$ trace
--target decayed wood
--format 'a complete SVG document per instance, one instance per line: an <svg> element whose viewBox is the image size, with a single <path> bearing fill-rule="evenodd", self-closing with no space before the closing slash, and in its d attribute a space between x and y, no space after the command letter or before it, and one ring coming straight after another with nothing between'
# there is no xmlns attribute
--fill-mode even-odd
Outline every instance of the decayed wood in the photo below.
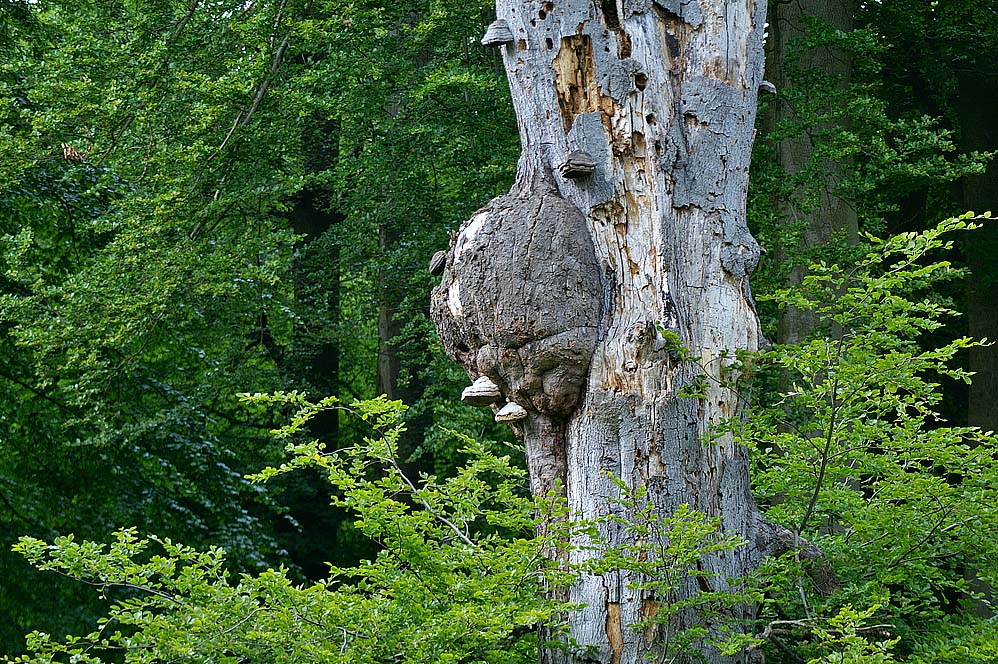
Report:
<svg viewBox="0 0 998 664"><path fill-rule="evenodd" d="M692 593L707 580L716 590L752 571L783 535L760 518L749 490L747 454L726 434L707 438L712 426L737 413L737 395L718 385L734 371L735 352L759 347L759 326L747 281L760 253L745 224L745 203L757 92L761 82L764 1L614 0L497 0L497 18L507 23L514 39L499 46L509 79L523 147L514 188L466 221L453 243L431 307L445 350L473 376L488 375L528 416L511 424L525 439L533 494L542 496L559 486L576 518L591 519L622 510L616 476L632 487L644 486L661 515L671 514L682 504L721 518L724 532L743 536L748 545L702 560L704 577L687 580L682 593ZM542 650L542 662L636 664L667 646L663 630L636 631L629 626L661 610L664 599L628 587L634 579L622 572L586 576L571 590L569 600L585 606L568 617L568 636L575 648ZM594 166L584 177L564 177L559 171L573 153L585 152ZM680 398L677 392L706 373L708 380L703 398ZM667 339L676 334L700 362L684 361ZM709 662L734 662L747 656L725 657L704 644L701 655ZM686 610L669 626L672 630L698 622L700 616ZM583 547L563 554L578 562L600 553ZM601 536L612 543L621 540L621 529L607 524ZM749 621L753 607L742 606L730 618Z"/></svg>
<svg viewBox="0 0 998 664"><path fill-rule="evenodd" d="M509 399L539 414L563 418L575 410L596 342L601 286L593 245L582 212L558 194L549 171L532 178L477 212L454 239L440 286L432 293L432 310L444 347L473 376L489 376Z"/></svg>

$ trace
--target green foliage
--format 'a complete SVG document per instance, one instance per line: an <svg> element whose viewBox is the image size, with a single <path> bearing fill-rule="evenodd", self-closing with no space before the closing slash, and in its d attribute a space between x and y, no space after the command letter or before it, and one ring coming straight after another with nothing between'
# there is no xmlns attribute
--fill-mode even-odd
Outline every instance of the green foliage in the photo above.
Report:
<svg viewBox="0 0 998 664"><path fill-rule="evenodd" d="M312 403L298 392L241 396L249 407L291 409L290 422L272 433L286 441L287 460L252 477L260 483L307 469L319 469L329 483L332 504L349 512L357 530L377 544L377 554L353 567L330 564L328 577L319 583L296 585L284 567L236 577L227 568L224 553L216 547L203 552L156 536L140 537L134 528L118 531L109 546L64 535L50 543L24 536L14 548L39 569L85 581L110 603L107 614L88 635L61 639L36 631L27 638L31 654L3 661L48 663L66 656L77 662L240 661L315 662L536 662L539 624L555 628L573 606L556 599L581 575L623 570L632 584L656 598L657 610L630 629L663 633L661 661L695 655L707 644L733 655L757 641L722 622L732 609L760 599L741 582L720 579L703 569L702 558L739 549L745 542L719 533L720 521L683 507L671 515L660 515L643 490L632 491L618 481L623 497L617 502L633 519L611 514L599 523L571 523L562 501L534 500L524 488L525 472L475 438L459 436L467 462L450 477L409 478L398 459L398 446L404 430L402 404L381 398L344 406L334 396ZM310 422L331 409L358 418L369 433L362 443L333 450L307 436ZM583 532L603 555L571 567L560 554ZM617 546L601 540L597 533L606 525L622 526L626 535ZM695 610L697 621L677 629L680 614ZM688 596L691 583L718 588Z"/></svg>
<svg viewBox="0 0 998 664"><path fill-rule="evenodd" d="M449 478L425 476L417 482L404 474L395 455L402 431L401 404L379 399L343 406L333 397L312 404L298 393L244 396L249 404L293 407L296 414L275 434L288 440L288 462L265 470L254 478L261 481L302 468L320 468L328 479L335 504L348 510L360 531L378 543L377 556L354 567L331 566L326 581L296 586L285 567L232 578L219 548L201 552L161 538L141 537L133 530L119 531L109 546L62 537L49 544L35 538L22 538L16 549L39 567L87 581L112 603L96 632L60 641L38 631L28 637L32 654L6 661L47 662L66 656L77 662L98 662L122 656L126 662L186 661L191 662L271 661L276 662L535 662L537 623L553 621L569 607L543 597L542 588L567 583L572 577L540 552L557 545L565 533L555 528L543 536L535 535L534 502L523 490L523 472L470 437L461 438L470 462ZM313 416L334 407L357 416L370 431L363 443L336 450L299 440Z"/></svg>
<svg viewBox="0 0 998 664"><path fill-rule="evenodd" d="M704 569L703 558L737 550L746 544L741 539L719 532L721 518L710 518L684 504L670 515L662 514L647 497L647 487L633 489L621 480L613 478L623 497L614 501L622 510L610 513L608 520L621 526L621 543L615 545L600 541L602 554L588 570L601 575L610 570L622 570L630 575L629 586L643 591L656 602L656 608L647 618L629 626L633 630L660 635L658 661L675 661L681 656L697 658L706 646L717 648L726 654L735 654L758 644L758 640L743 632L745 625L731 624L732 609L738 606L758 602L762 597L746 587L747 579L735 581L721 578ZM681 615L691 611L697 616L695 624L682 624ZM700 587L690 594L690 587L694 582Z"/></svg>
<svg viewBox="0 0 998 664"><path fill-rule="evenodd" d="M944 81L912 77L912 67L938 68L942 60L926 52L927 32L944 29L938 21L942 4L955 8L958 2L926 3L899 1L862 3L849 21L857 24L848 33L805 15L801 19L805 36L791 43L780 59L786 84L773 95L760 96L758 138L754 147L748 218L756 239L767 250L751 280L755 293L769 293L786 286L791 275L805 271L810 263L824 261L846 264L862 256L862 250L854 247L856 228L828 227L813 222L830 208L850 211L860 232L881 236L930 225L932 221L967 209L953 200L954 184L970 175L983 173L993 154L958 150L959 129L948 111L938 105L925 106L924 99L945 87ZM764 302L760 309L767 332L774 330L780 314ZM949 28L962 31L964 24L957 19ZM919 16L919 22L911 23L910 15Z"/></svg>
<svg viewBox="0 0 998 664"><path fill-rule="evenodd" d="M933 2L911 2L907 0L888 0L880 2L861 4L857 13L859 24L879 33L887 46L884 50L884 64L892 71L890 96L892 104L899 104L899 98L915 99L919 108L933 107L952 117L964 85L968 83L973 86L977 78L993 70L993 52L998 43L998 19L989 0L937 0Z"/></svg>
<svg viewBox="0 0 998 664"><path fill-rule="evenodd" d="M799 289L783 289L771 296L778 304L815 312L826 335L798 345L777 347L760 355L786 387L735 428L753 452L754 489L769 518L821 547L841 585L830 597L817 593L793 554L773 564L776 579L768 608L779 616L798 616L812 628L821 615L835 615L836 609L849 603L862 613L881 603L877 618L889 617L898 653L912 653L926 631L947 625L956 616L973 623L973 602L988 603L968 582L966 570L977 570L981 583L993 585L998 543L993 536L998 524L997 440L973 428L947 426L936 410L941 400L940 377L969 381L967 372L953 365L956 354L978 342L962 337L936 347L921 347L920 338L940 327L953 309L933 294L933 286L956 275L948 262L933 255L952 246L948 233L975 228L971 212L922 233L907 233L882 241L868 236L867 254L853 266L813 264ZM805 656L816 657L831 647L847 659L858 636L853 634L844 641L829 640L805 629L795 635Z"/></svg>
<svg viewBox="0 0 998 664"><path fill-rule="evenodd" d="M0 1L0 648L16 653L28 625L52 633L84 632L99 610L77 587L30 569L6 551L18 533L40 538L18 545L39 567L86 579L112 601L109 617L85 640L58 641L38 633L32 642L37 657L189 661L528 661L537 643L528 625L558 618L559 605L537 598L543 585L569 582L540 552L553 543L534 536L532 505L522 491L521 451L510 448L510 460L475 441L499 434L489 414L454 405L464 375L442 359L425 312L425 295L433 280L423 269L448 232L508 182L518 153L501 61L477 43L492 3L225 0ZM793 111L760 140L753 170L751 219L769 252L752 286L758 294L782 286L789 271L823 257L803 287L766 300L817 311L828 335L797 348L773 349L757 384L784 385L782 396L757 392L763 407L748 420L742 433L754 447L758 496L767 502L770 517L824 547L842 587L829 598L813 592L806 565L791 555L773 562L765 609L771 643L790 644L811 661L889 661L885 653L914 662L994 662L995 622L976 619L968 609L980 582L995 587L994 440L938 417L941 379L969 378L951 363L971 342L957 339L928 348L950 306L937 295L957 272L923 254L948 242L937 232L799 252L805 217L821 203L825 186L855 208L865 231L951 214L947 200L952 181L980 170L988 155L956 155L955 81L991 64L995 36L994 13L984 2L862 2L856 15L860 30L845 34L816 24L797 50L832 47L854 62L849 80L794 65L796 81L769 101ZM612 549L602 564L629 570L637 583L664 596L696 577L694 548L735 546L697 513L664 517L649 511L640 494L625 497L639 518L620 526L645 543ZM298 392L375 395L374 357L393 352L400 356L400 389L414 402L405 433L386 402L359 401L364 417L327 420L335 453L301 438L319 437L317 419L346 408L331 399L311 406ZM243 476L277 458L267 431L288 408L305 409L285 434L294 456L271 476L268 492ZM806 134L815 147L811 164L789 178L773 165L779 141ZM301 505L315 502L333 479L333 503L323 528L310 528ZM662 622L685 605L726 607L739 593L668 602L651 622ZM304 583L300 566L333 562L330 580ZM303 211L326 215L326 227L313 237L298 225ZM374 537L378 555L354 568L364 537ZM337 358L334 377L322 373L312 362L320 354ZM288 390L282 396L235 400L235 392ZM88 541L131 523L105 548ZM709 393L705 376L684 394L703 399ZM683 362L696 360L672 338L670 352ZM429 474L418 482L410 468L417 456Z"/></svg>
<svg viewBox="0 0 998 664"><path fill-rule="evenodd" d="M887 629L891 625L870 625L869 620L880 607L876 604L863 611L856 611L851 605L846 605L827 621L827 625L816 629L815 634L821 650L829 654L809 660L807 664L884 664L896 661L889 652L899 639L890 639L877 642L868 640L863 634L873 631Z"/></svg>
<svg viewBox="0 0 998 664"><path fill-rule="evenodd" d="M454 375L440 370L424 302L431 278L424 268L433 251L447 245L447 231L502 187L516 160L516 133L502 72L494 53L475 45L491 10L482 2L446 7L436 2L397 3L314 0L99 2L1 0L0 7L0 384L0 651L16 652L27 625L77 632L92 609L69 586L40 577L6 551L19 533L48 538L60 531L98 539L127 524L200 547L222 545L234 570L258 570L286 561L293 579L321 568L330 547L347 562L359 556L358 537L340 513L312 509L322 483L306 473L279 480L266 494L243 477L276 458L267 432L278 414L261 408L251 415L231 396L240 391L305 390L313 394L375 395L375 363L394 336L406 398L416 403L403 455L436 453L435 466L444 471L461 459L451 438L423 438L435 420L466 430L449 404L461 391ZM361 435L349 419L336 431L335 420L320 424L345 442ZM406 324L378 330L381 308ZM419 401L427 385L433 385L432 400ZM323 218L305 229L307 216Z"/></svg>

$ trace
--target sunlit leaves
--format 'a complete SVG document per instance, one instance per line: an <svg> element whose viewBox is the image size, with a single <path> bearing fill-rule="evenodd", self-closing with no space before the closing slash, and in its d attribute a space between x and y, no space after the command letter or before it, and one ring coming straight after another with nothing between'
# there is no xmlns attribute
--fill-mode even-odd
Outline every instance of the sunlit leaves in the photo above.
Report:
<svg viewBox="0 0 998 664"><path fill-rule="evenodd" d="M899 648L910 649L920 638L913 631L949 620L960 602L975 596L964 569L991 569L998 545L992 535L998 525L998 474L994 462L998 449L994 437L969 427L952 427L938 415L942 377L966 382L972 377L954 361L960 352L981 342L961 337L939 346L923 345L923 338L954 311L932 288L957 274L939 252L951 248L950 234L975 228L975 218L971 212L920 233L906 233L882 241L868 236L867 254L853 265L813 264L799 289L786 289L771 296L782 305L815 312L825 334L797 345L782 345L764 353L783 385L778 400L750 415L741 433L755 453L753 483L769 517L823 547L843 587L832 599L813 595L803 588L801 577L783 579L785 595L773 594L780 612L801 611L812 617L819 607L849 601L858 607L879 597L892 625L885 633L901 638ZM837 646L849 651L849 639Z"/></svg>
<svg viewBox="0 0 998 664"><path fill-rule="evenodd" d="M120 531L109 546L62 536L51 543L24 537L16 548L36 566L87 581L112 602L108 615L92 634L58 640L37 632L28 638L32 655L14 661L43 662L65 654L81 662L99 662L109 653L121 653L127 662L192 661L355 662L535 662L537 622L552 621L567 607L541 596L545 582L563 582L566 577L540 553L552 540L534 534L534 501L522 490L523 472L472 439L462 438L471 461L450 478L408 478L392 453L401 432L400 404L382 399L343 406L331 398L312 404L296 393L244 396L249 404L293 406L297 412L279 434L294 439L305 422L326 408L343 408L366 421L370 435L364 444L329 452L316 443L289 443L290 461L282 468L262 472L258 480L303 467L318 467L328 475L335 500L358 520L358 527L379 543L377 555L355 567L331 566L328 581L296 586L283 568L232 579L225 571L223 555L217 549L201 552L159 538L141 537L133 530Z"/></svg>

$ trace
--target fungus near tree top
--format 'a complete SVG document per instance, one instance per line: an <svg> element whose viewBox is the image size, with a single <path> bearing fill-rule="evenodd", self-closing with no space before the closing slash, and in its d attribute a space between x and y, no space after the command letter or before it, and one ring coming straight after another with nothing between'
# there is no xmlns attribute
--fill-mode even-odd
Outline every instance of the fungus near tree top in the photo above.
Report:
<svg viewBox="0 0 998 664"><path fill-rule="evenodd" d="M514 41L514 37L507 22L502 19L497 19L490 24L481 40L482 46L498 46L505 43L509 43Z"/></svg>

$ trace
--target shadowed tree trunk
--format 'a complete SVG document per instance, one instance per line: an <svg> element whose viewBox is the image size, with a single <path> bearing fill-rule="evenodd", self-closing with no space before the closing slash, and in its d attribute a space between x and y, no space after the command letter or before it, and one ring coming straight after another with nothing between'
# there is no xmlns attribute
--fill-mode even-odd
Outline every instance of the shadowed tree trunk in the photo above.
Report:
<svg viewBox="0 0 998 664"><path fill-rule="evenodd" d="M307 386L314 398L338 394L340 389L340 354L339 339L333 327L340 319L340 250L336 242L330 242L328 234L345 220L343 214L334 208L334 191L312 185L304 189L298 194L291 211L292 229L301 239L296 246L293 270L295 297L301 308L301 316L294 331L290 361L286 367L296 384ZM334 170L339 158L339 122L314 118L313 123L304 131L303 140L307 172L313 174ZM319 414L310 424L312 433L331 444L335 444L338 432L337 411Z"/></svg>
<svg viewBox="0 0 998 664"><path fill-rule="evenodd" d="M993 221L980 228L965 246L968 265L972 273L968 283L968 304L967 315L970 335L976 338L988 337L993 342L998 334L998 228ZM993 73L975 72L961 77L959 106L963 148L967 151L991 151L998 148L998 108L994 104L998 90L998 76ZM970 388L968 415L969 424L998 432L998 345L970 349L969 370L976 372ZM980 213L988 210L998 214L998 166L992 160L984 174L966 176L963 181L963 203L967 209Z"/></svg>
<svg viewBox="0 0 998 664"><path fill-rule="evenodd" d="M796 43L808 36L809 21L816 20L847 32L853 28L854 0L796 0L792 2L776 2L771 5L768 18L769 34L766 45L766 75L779 92L795 86L794 77L788 73L790 69L803 71L816 70L823 76L839 77L842 84L847 84L851 73L851 58L849 54L827 45L809 49L797 49L797 56L791 63L790 54ZM829 243L837 235L844 235L848 241L855 241L858 234L858 221L855 209L835 194L837 183L836 163L813 164L815 139L809 132L814 128L803 128L799 135L782 140L776 146L777 165L791 178L802 171L817 166L822 176L808 185L817 189L817 203L802 209L800 203L792 200L782 204L782 217L790 223L803 221L805 225L799 246L778 248L785 257L791 257ZM802 342L816 325L816 315L788 306L779 322L776 342L790 344ZM766 117L766 125L771 131L783 120L794 117L796 111L781 97L771 105ZM798 267L790 273L790 284L800 284L805 272L804 267Z"/></svg>
<svg viewBox="0 0 998 664"><path fill-rule="evenodd" d="M967 291L967 319L970 336L995 341L998 336L998 227L995 222L988 222L963 245L970 273ZM963 150L993 151L998 147L998 109L994 104L998 90L998 75L988 71L972 71L961 75L959 105ZM967 423L987 431L998 431L998 345L970 348L967 368L975 374L969 388ZM980 213L987 211L998 213L998 166L992 160L983 174L966 176L962 181L963 203L967 209ZM979 580L975 571L967 570L967 578L973 589L985 593L993 602L994 590ZM987 603L974 602L973 606L980 615L993 616L994 612Z"/></svg>
<svg viewBox="0 0 998 664"><path fill-rule="evenodd" d="M376 394L383 395L390 399L399 399L411 404L413 395L400 393L399 382L401 368L401 357L393 340L402 332L402 322L397 318L398 306L398 293L389 284L384 268L378 274L377 286L379 294L377 331L378 335L377 367L376 374ZM382 255L386 256L395 249L398 242L398 234L396 230L383 225L379 229L379 247Z"/></svg>
<svg viewBox="0 0 998 664"><path fill-rule="evenodd" d="M785 534L760 518L750 492L746 451L725 434L704 443L713 426L737 414L737 396L718 382L735 368L735 352L759 347L759 327L747 280L760 252L745 223L746 192L758 87L762 78L764 2L708 2L704 0L535 1L497 0L498 19L484 38L500 46L510 83L523 149L514 186L467 221L452 243L440 286L433 291L432 310L445 350L474 377L488 376L507 398L526 409L526 417L513 425L525 441L533 495L564 495L575 519L596 519L612 512L638 520L613 500L622 496L611 475L633 488L645 487L660 516L673 514L682 504L721 518L724 532L743 537L748 545L701 560L704 575L684 581L679 599L706 585L715 591L755 570L765 554L786 544ZM712 629L692 611L680 611L667 628L637 631L630 626L663 610L666 599L634 588L628 572L584 576L567 597L585 607L568 616L567 649L542 649L541 662L635 664L664 651L670 632L696 624ZM702 642L698 651L709 662L746 661L747 655L726 657ZM745 622L753 619L754 607L741 605L728 618ZM670 340L678 338L700 361L684 360ZM556 554L580 562L598 551L573 550ZM606 524L601 535L614 544L626 533ZM682 387L702 383L698 399L677 396Z"/></svg>
<svg viewBox="0 0 998 664"><path fill-rule="evenodd" d="M336 192L329 188L312 185L300 191L290 212L291 226L300 239L295 248L295 258L292 266L295 298L299 308L290 348L283 368L297 389L303 389L314 399L340 394L340 336L336 328L341 314L341 262L339 244L331 238L345 217L334 205ZM328 573L329 551L336 551L340 561L359 557L367 551L358 551L343 539L345 513L328 510L328 481L318 473L304 473L287 479L284 486L284 499L297 526L282 520L279 525L290 557L309 579L321 579ZM339 156L339 122L314 117L302 136L307 172L314 174L335 170ZM338 410L321 411L309 424L310 435L335 448L339 437Z"/></svg>
<svg viewBox="0 0 998 664"><path fill-rule="evenodd" d="M385 267L377 275L378 303L378 319L377 323L378 343L376 370L376 394L411 405L418 403L425 387L419 379L411 373L403 379L403 357L398 346L398 337L402 334L406 320L399 304L403 299L397 279L390 279ZM413 456L424 439L431 420L428 413L407 415L406 429L400 437L398 453L401 466L407 475L415 477L430 470L429 459L415 460ZM379 248L385 258L398 249L399 235L398 229L384 225L379 228Z"/></svg>

